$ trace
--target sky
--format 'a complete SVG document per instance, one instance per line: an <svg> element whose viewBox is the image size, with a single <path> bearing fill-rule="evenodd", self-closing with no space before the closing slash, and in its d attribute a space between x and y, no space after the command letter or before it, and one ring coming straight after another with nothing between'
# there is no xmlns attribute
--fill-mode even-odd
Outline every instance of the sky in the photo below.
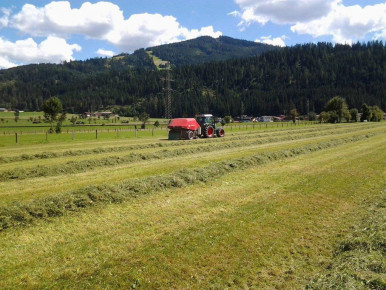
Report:
<svg viewBox="0 0 386 290"><path fill-rule="evenodd" d="M110 57L123 52L131 53L137 49L186 40L205 35L215 37L224 36L281 46L292 46L299 43L320 42L342 43L365 42L373 40L386 40L386 1L374 0L208 0L117 0L95 1L72 0L62 1L38 0L0 0L0 69L34 63L59 63L72 60L83 60L96 57Z"/></svg>

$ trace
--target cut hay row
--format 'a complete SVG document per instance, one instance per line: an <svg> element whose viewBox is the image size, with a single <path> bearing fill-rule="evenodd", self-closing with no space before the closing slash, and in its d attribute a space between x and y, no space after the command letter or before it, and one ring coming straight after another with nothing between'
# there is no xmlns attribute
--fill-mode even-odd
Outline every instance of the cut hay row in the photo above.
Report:
<svg viewBox="0 0 386 290"><path fill-rule="evenodd" d="M148 153L132 153L125 155L113 156L109 156L101 158L94 157L90 159L77 161L69 161L65 163L56 163L52 165L37 165L30 168L25 168L21 167L0 171L0 182L17 179L19 180L38 177L49 176L54 176L64 174L72 174L96 169L101 167L105 168L125 164L150 160L157 160L181 156L192 156L198 153L211 152L233 148L241 148L255 145L295 140L301 140L329 135L335 135L342 132L342 130L337 130L333 131L329 130L328 131L305 133L296 135L292 134L281 135L274 137L258 138L261 137L252 135L247 138L237 141L227 140L227 142L218 142L207 145L206 143L199 145L187 142L186 148L178 149L179 146L185 143L179 143L176 150L171 146L166 146L173 148L155 151ZM356 133L362 132L371 132L368 130L360 130ZM166 145L174 145L170 143ZM154 148L150 146L148 148Z"/></svg>
<svg viewBox="0 0 386 290"><path fill-rule="evenodd" d="M374 202L368 202L363 205L368 213L363 219L361 223L355 226L353 230L348 234L336 245L332 262L325 268L324 272L320 273L313 278L307 286L310 289L346 289L348 286L352 289L385 289L386 275L385 277L386 269L385 257L386 249L386 200L384 191L381 197Z"/></svg>
<svg viewBox="0 0 386 290"><path fill-rule="evenodd" d="M267 153L262 153L224 161L214 162L209 165L198 168L182 169L176 171L171 174L166 174L158 176L150 176L143 178L121 183L117 185L91 186L74 191L66 192L44 198L38 198L29 202L16 202L11 205L0 207L0 230L22 225L26 225L31 223L38 219L60 216L99 204L108 203L120 203L134 197L141 195L155 193L167 189L184 187L188 185L207 181L232 171L246 169L250 167L268 163L277 160L281 160L325 149L341 146L350 143L364 140L376 135L376 133L370 133L366 134L360 134L349 137L337 138L333 140L306 145L295 148L285 149Z"/></svg>
<svg viewBox="0 0 386 290"><path fill-rule="evenodd" d="M45 151L46 146L42 146L39 153L29 154L24 153L5 157L0 157L0 171L2 167L6 168L8 163L9 164L20 162L24 165L23 161L44 160L49 160L55 158L60 158L73 157L76 161L77 157L92 155L93 158L99 155L113 153L123 153L126 151L130 151L130 153L134 151L138 152L161 148L170 148L203 146L206 144L224 144L236 141L257 140L263 140L267 138L276 137L278 140L282 136L286 138L289 136L297 136L309 133L318 133L321 135L336 134L341 132L345 132L375 128L377 127L373 126L345 127L330 128L332 127L319 128L321 130L312 129L308 129L289 131L272 132L261 134L254 132L245 132L243 135L237 134L224 138L208 139L200 139L192 141L167 141L159 142L159 140L152 140L153 142L147 140L135 145L131 145L121 146L121 142L111 142L103 147L98 147L91 149L86 149L59 151L55 152ZM92 144L88 144L83 147L91 147ZM24 151L20 148L17 152Z"/></svg>
<svg viewBox="0 0 386 290"><path fill-rule="evenodd" d="M276 131L263 132L259 131L253 131L232 133L227 132L227 138L215 139L200 139L190 143L185 141L161 142L157 139L149 141L145 143L144 141L135 145L127 145L121 146L121 142L114 142L108 146L98 147L90 149L74 149L62 151L55 147L51 149L53 151L45 151L41 152L42 148L46 148L46 146L37 147L40 152L36 153L31 153L13 154L13 152L7 152L7 154L0 157L0 163L8 163L29 160L54 158L70 156L76 156L115 152L121 152L133 150L182 146L194 146L197 144L207 144L226 142L256 138L264 138L270 136L285 136L289 134L293 135L307 132L342 131L346 130L346 128L332 127L328 125L324 126L313 126L310 128L293 128ZM349 129L352 130L371 128L375 126L372 124L350 124ZM75 146L70 144L67 146L72 148ZM91 143L86 144L91 147ZM86 147L84 143L82 147ZM19 148L16 152L20 152Z"/></svg>

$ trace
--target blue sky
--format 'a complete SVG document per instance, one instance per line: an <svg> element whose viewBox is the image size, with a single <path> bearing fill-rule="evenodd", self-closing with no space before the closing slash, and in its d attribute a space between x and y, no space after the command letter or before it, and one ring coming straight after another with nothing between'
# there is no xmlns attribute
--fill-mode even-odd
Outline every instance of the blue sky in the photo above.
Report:
<svg viewBox="0 0 386 290"><path fill-rule="evenodd" d="M110 56L124 52L130 53L139 48L191 39L203 35L217 37L221 35L282 46L290 46L299 43L325 41L336 43L350 43L359 41L386 40L386 1L340 0L144 0L136 1L132 0L78 1L73 0L61 1L40 0L22 1L1 0L0 5L0 69L24 64L48 62L57 63L66 60L81 60L89 58Z"/></svg>

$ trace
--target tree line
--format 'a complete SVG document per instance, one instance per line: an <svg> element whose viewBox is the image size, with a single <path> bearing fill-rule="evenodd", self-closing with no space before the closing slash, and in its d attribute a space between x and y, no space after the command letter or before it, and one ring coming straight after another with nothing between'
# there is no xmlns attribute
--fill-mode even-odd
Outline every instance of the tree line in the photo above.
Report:
<svg viewBox="0 0 386 290"><path fill-rule="evenodd" d="M320 122L339 123L344 121L349 122L356 122L359 120L362 122L366 121L377 122L382 121L384 112L377 106L369 106L365 103L362 104L361 109L360 115L358 109L354 108L349 109L349 108L344 98L337 96L328 101L325 107L325 111L321 111L319 118Z"/></svg>

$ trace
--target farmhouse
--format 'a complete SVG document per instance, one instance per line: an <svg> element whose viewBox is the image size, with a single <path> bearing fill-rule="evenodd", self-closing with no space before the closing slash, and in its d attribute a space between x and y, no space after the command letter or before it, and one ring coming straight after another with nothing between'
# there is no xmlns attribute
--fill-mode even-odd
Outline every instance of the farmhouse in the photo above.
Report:
<svg viewBox="0 0 386 290"><path fill-rule="evenodd" d="M92 113L90 112L84 112L82 115L82 116L84 119L88 118L92 116Z"/></svg>

